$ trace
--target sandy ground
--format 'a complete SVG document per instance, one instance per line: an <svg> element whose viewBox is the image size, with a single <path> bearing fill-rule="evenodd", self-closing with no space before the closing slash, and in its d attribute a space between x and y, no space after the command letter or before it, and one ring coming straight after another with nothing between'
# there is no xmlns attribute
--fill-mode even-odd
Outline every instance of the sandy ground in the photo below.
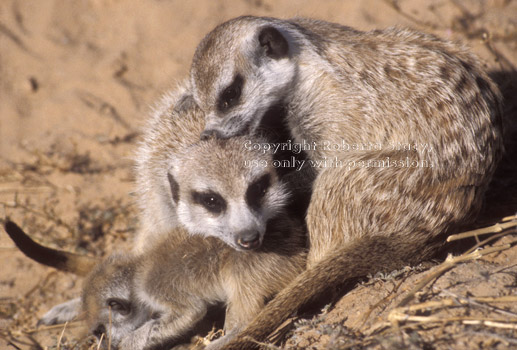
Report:
<svg viewBox="0 0 517 350"><path fill-rule="evenodd" d="M186 76L195 47L204 35L218 23L241 14L267 15L286 18L299 15L334 21L362 29L382 28L390 25L410 26L467 43L484 61L505 94L508 131L507 154L491 190L478 226L491 224L517 211L517 167L514 138L517 89L517 1L502 0L484 1L439 0L435 1L253 0L214 1L118 0L1 0L0 5L0 217L10 216L41 242L52 246L101 257L116 249L127 249L138 224L132 197L132 156L142 123L155 100L164 92ZM413 305L433 300L443 304L404 313L411 316L429 317L396 323L393 319L397 306L420 279L438 269L415 268L394 276L375 278L361 284L332 307L313 317L296 322L284 339L286 348L464 349L517 347L517 300L500 298L517 295L517 250L512 248L453 268L416 293ZM96 348L83 337L80 322L48 329L36 327L36 322L51 306L79 295L81 281L76 277L37 265L18 252L5 234L0 233L0 298L0 348L17 349ZM475 298L492 297L490 301ZM453 300L452 306L443 301Z"/></svg>

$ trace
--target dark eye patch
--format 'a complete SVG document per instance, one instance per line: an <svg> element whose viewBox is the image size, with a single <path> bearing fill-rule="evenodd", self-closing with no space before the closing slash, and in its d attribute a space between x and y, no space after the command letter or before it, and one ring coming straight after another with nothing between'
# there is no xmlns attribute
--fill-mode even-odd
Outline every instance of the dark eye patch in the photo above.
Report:
<svg viewBox="0 0 517 350"><path fill-rule="evenodd" d="M170 186L171 192L172 197L175 203L178 203L179 199L179 186L177 182L174 178L169 172L167 175Z"/></svg>
<svg viewBox="0 0 517 350"><path fill-rule="evenodd" d="M191 192L193 202L204 207L205 209L214 214L219 214L226 210L226 201L220 195L215 192L211 191L205 192L199 192L193 191Z"/></svg>
<svg viewBox="0 0 517 350"><path fill-rule="evenodd" d="M262 199L265 195L271 184L271 175L269 174L265 174L252 183L248 188L246 192L245 197L247 204L252 208L256 210L260 209Z"/></svg>
<svg viewBox="0 0 517 350"><path fill-rule="evenodd" d="M116 298L111 298L106 301L107 305L111 310L112 312L117 313L123 315L128 315L131 311L131 306L129 302L125 300Z"/></svg>
<svg viewBox="0 0 517 350"><path fill-rule="evenodd" d="M244 82L243 77L239 74L237 74L234 79L232 83L222 92L219 98L218 105L218 110L222 112L226 111L232 107L238 104L241 96L242 89Z"/></svg>

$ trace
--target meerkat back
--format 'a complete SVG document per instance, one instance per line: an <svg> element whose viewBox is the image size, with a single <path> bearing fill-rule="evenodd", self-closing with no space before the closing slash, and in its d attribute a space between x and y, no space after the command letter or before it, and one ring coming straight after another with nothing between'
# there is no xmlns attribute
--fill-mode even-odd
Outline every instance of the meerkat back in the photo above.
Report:
<svg viewBox="0 0 517 350"><path fill-rule="evenodd" d="M309 268L273 300L244 332L240 342L229 344L228 349L249 349L255 347L243 337L261 340L302 304L329 288L352 278L387 268L394 268L430 257L440 245L440 237L470 223L480 208L484 193L502 155L502 120L501 95L477 58L461 45L408 29L389 29L364 32L336 24L308 19L283 20L248 16L234 19L219 25L201 42L194 56L191 73L194 98L208 118L204 134L225 138L258 132L263 117L269 109L280 104L285 106L285 121L296 142L313 145L307 154L318 172L307 216L310 240Z"/></svg>

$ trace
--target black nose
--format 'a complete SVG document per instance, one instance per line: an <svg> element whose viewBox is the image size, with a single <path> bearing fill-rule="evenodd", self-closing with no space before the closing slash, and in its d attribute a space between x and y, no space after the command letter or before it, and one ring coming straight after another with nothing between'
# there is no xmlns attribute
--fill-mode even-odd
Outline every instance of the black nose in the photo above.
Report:
<svg viewBox="0 0 517 350"><path fill-rule="evenodd" d="M238 245L244 249L249 250L255 249L259 248L261 244L260 239L260 235L258 231L252 230L248 230L250 231L244 231L238 234L236 238L236 241L237 245Z"/></svg>
<svg viewBox="0 0 517 350"><path fill-rule="evenodd" d="M93 331L93 335L99 339L104 333L106 336L106 330L104 325L102 324L101 324Z"/></svg>

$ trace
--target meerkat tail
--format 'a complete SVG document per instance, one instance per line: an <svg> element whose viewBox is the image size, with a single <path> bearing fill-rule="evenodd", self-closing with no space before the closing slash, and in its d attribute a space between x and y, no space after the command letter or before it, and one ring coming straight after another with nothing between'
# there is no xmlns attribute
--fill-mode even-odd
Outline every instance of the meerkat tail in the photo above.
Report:
<svg viewBox="0 0 517 350"><path fill-rule="evenodd" d="M39 263L64 271L73 273L83 277L92 271L91 270L98 262L93 258L72 253L58 250L42 246L33 240L15 223L9 220L4 223L4 229L23 254Z"/></svg>
<svg viewBox="0 0 517 350"><path fill-rule="evenodd" d="M257 347L256 341L261 342L298 309L326 291L340 285L349 279L363 276L380 271L392 271L409 263L414 263L419 255L414 252L421 248L425 251L420 254L429 255L433 250L429 246L415 247L414 242L410 244L401 237L372 236L360 238L341 248L335 250L326 255L323 259L301 274L277 295L253 321L232 341L222 349L229 350L249 350Z"/></svg>

